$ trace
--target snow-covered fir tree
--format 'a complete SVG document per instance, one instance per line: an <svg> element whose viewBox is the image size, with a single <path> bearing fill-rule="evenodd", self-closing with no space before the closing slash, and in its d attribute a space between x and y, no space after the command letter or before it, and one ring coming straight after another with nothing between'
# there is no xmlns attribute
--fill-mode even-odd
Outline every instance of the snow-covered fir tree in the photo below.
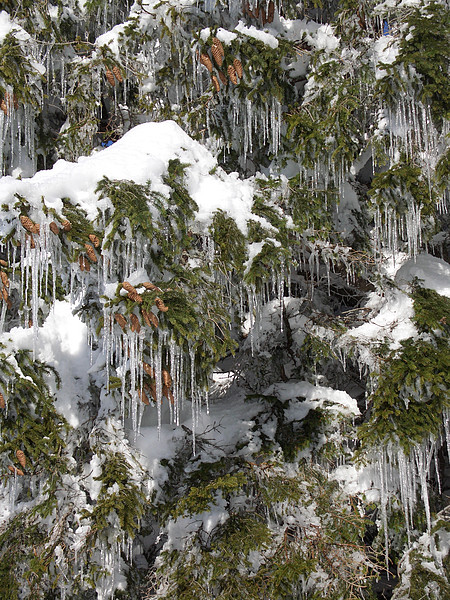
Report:
<svg viewBox="0 0 450 600"><path fill-rule="evenodd" d="M0 4L0 599L91 600L320 600L444 600L450 598L450 380L449 163L449 9L446 0L312 0L304 3L291 0L7 0Z"/></svg>

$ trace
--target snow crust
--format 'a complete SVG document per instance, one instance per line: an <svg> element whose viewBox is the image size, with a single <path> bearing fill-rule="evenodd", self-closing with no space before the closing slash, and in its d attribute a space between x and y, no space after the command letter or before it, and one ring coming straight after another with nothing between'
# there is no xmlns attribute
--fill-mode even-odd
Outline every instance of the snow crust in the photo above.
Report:
<svg viewBox="0 0 450 600"><path fill-rule="evenodd" d="M196 222L206 227L210 224L213 214L218 208L235 217L238 225L245 234L253 199L253 185L251 180L240 181L237 173L227 174L217 166L217 161L205 147L191 138L172 120L159 123L144 123L132 129L113 145L103 150L96 149L90 157L82 157L74 163L63 160L57 161L51 170L37 172L32 178L16 179L10 176L0 178L0 198L2 203L15 204L15 193L26 197L35 210L29 215L37 217L42 207L42 198L48 208L54 208L60 215L63 207L62 198L68 197L85 211L92 220L107 206L107 200L99 201L95 191L98 182L105 176L109 178L130 180L138 184L144 184L150 181L153 190L167 195L168 190L163 181L169 160L178 159L184 164L190 165L186 168L186 180L189 193L198 205ZM6 235L11 228L5 220L0 226L0 235Z"/></svg>

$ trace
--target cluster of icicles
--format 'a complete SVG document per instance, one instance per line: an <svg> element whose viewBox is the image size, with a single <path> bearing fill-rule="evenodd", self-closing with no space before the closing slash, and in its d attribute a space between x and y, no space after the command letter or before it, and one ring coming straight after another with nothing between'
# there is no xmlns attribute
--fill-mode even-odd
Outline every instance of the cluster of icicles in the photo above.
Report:
<svg viewBox="0 0 450 600"><path fill-rule="evenodd" d="M374 457L374 464L378 464L378 472L377 477L380 491L381 521L385 537L385 553L386 567L388 574L389 542L388 507L390 499L397 497L397 491L400 490L400 499L405 520L408 543L411 544L411 534L414 528L413 516L418 496L421 500L425 511L428 535L430 534L432 525L428 482L432 473L436 479L439 494L443 493L441 487L443 483L440 477L440 468L438 462L438 451L445 443L449 452L450 448L450 411L446 408L443 412L443 426L444 436L437 438L433 437L416 446L407 455L398 444L379 451Z"/></svg>
<svg viewBox="0 0 450 600"><path fill-rule="evenodd" d="M135 436L138 435L145 405L150 404L149 397L156 404L158 415L158 429L167 413L170 422L179 425L181 413L185 399L189 398L192 406L193 428L197 422L203 400L208 410L208 391L197 385L195 373L195 352L190 344L188 352L177 344L169 331L158 326L157 312L171 310L157 297L155 312L142 310L125 318L117 307L103 306L102 344L106 363L106 386L109 390L110 377L113 372L122 380L120 410L123 419L128 418ZM65 285L69 284L71 302L76 307L82 303L90 286L94 285L99 296L103 295L110 279L117 279L117 272L124 273L126 278L136 271L144 270L145 248L132 240L125 243L123 249L116 246L108 250L94 249L94 244L85 244L87 256L80 254L78 262L67 264L60 238L66 233L62 225L57 231L55 221L38 224L23 216L23 222L17 225L17 238L14 244L10 241L7 246L7 259L3 268L10 272L8 283L8 302L3 298L0 326L2 331L12 301L19 296L21 300L19 315L24 327L34 329L33 355L38 347L39 322L45 314L40 311L51 308L43 303L42 297L53 295L53 304L56 300L56 274L60 275ZM135 288L125 281L121 286L129 290L128 297L141 299L139 293L158 288L149 282ZM96 341L96 322L88 321L88 340L93 361L93 348ZM71 224L65 221L66 228Z"/></svg>

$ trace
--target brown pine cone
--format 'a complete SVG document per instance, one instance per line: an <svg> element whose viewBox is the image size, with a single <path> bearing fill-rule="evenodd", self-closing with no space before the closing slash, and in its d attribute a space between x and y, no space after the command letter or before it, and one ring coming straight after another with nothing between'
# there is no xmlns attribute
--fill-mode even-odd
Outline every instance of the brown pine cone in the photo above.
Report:
<svg viewBox="0 0 450 600"><path fill-rule="evenodd" d="M65 232L69 232L72 228L72 224L67 220L63 220L61 223L62 226Z"/></svg>
<svg viewBox="0 0 450 600"><path fill-rule="evenodd" d="M211 49L212 54L215 61L218 66L221 67L223 63L223 54L220 50L219 46L215 45L214 43Z"/></svg>
<svg viewBox="0 0 450 600"><path fill-rule="evenodd" d="M238 82L235 69L233 65L229 65L227 69L227 72L230 79L233 84L236 85Z"/></svg>
<svg viewBox="0 0 450 600"><path fill-rule="evenodd" d="M153 369L147 362L143 361L143 368L144 372L152 378L154 377L154 371Z"/></svg>
<svg viewBox="0 0 450 600"><path fill-rule="evenodd" d="M139 333L141 329L141 327L139 319L134 313L131 313L130 316L131 327L131 331L134 332Z"/></svg>
<svg viewBox="0 0 450 600"><path fill-rule="evenodd" d="M115 86L115 79L113 73L110 69L106 68L105 72L106 78L109 84L113 87Z"/></svg>
<svg viewBox="0 0 450 600"><path fill-rule="evenodd" d="M220 84L216 76L214 74L212 77L212 82L216 92L219 92L220 88Z"/></svg>
<svg viewBox="0 0 450 600"><path fill-rule="evenodd" d="M10 284L10 283L9 279L7 275L4 271L0 271L0 274L1 280L5 288L9 288Z"/></svg>
<svg viewBox="0 0 450 600"><path fill-rule="evenodd" d="M86 253L88 257L91 262L96 263L97 261L97 257L94 250L93 246L87 243L85 243L84 248L85 246Z"/></svg>
<svg viewBox="0 0 450 600"><path fill-rule="evenodd" d="M127 323L126 318L120 313L116 312L114 315L114 317L116 321L122 329L123 330L125 330Z"/></svg>
<svg viewBox="0 0 450 600"><path fill-rule="evenodd" d="M208 55L203 53L201 54L200 55L200 63L205 66L210 73L212 73L213 67L213 65Z"/></svg>
<svg viewBox="0 0 450 600"><path fill-rule="evenodd" d="M8 113L8 109L7 104L3 98L0 103L0 108L4 113L7 117Z"/></svg>
<svg viewBox="0 0 450 600"><path fill-rule="evenodd" d="M100 245L100 241L98 237L94 234L89 234L89 239L93 244L95 248L98 248Z"/></svg>
<svg viewBox="0 0 450 600"><path fill-rule="evenodd" d="M159 311L160 310L162 312L167 312L169 309L164 303L162 299L158 297L156 297L154 301L155 304Z"/></svg>
<svg viewBox="0 0 450 600"><path fill-rule="evenodd" d="M8 468L12 474L15 474L19 476L24 476L24 472L22 470L15 467L11 465L9 465Z"/></svg>
<svg viewBox="0 0 450 600"><path fill-rule="evenodd" d="M112 72L119 83L122 83L123 81L123 77L120 68L116 65L114 65L113 69L112 67Z"/></svg>
<svg viewBox="0 0 450 600"><path fill-rule="evenodd" d="M168 387L169 388L171 388L173 383L172 380L170 373L166 369L162 369L162 374L164 385Z"/></svg>
<svg viewBox="0 0 450 600"><path fill-rule="evenodd" d="M242 78L243 76L243 69L241 61L239 59L235 58L233 62L233 65L237 74L239 78Z"/></svg>
<svg viewBox="0 0 450 600"><path fill-rule="evenodd" d="M19 218L24 228L31 233L39 233L40 229L38 225L31 220L28 216L24 215L20 215L20 217Z"/></svg>
<svg viewBox="0 0 450 600"><path fill-rule="evenodd" d="M0 409L5 409L6 405L4 397L2 393L0 391Z"/></svg>
<svg viewBox="0 0 450 600"><path fill-rule="evenodd" d="M59 235L60 231L58 225L53 221L49 224L49 228L52 233L56 235Z"/></svg>
<svg viewBox="0 0 450 600"><path fill-rule="evenodd" d="M27 463L26 457L23 451L21 450L17 450L16 452L16 456L18 461L20 465L24 468L26 467L26 461Z"/></svg>
<svg viewBox="0 0 450 600"><path fill-rule="evenodd" d="M159 324L158 318L156 316L152 311L148 311L143 308L141 310L144 320L149 327L153 326L157 328Z"/></svg>

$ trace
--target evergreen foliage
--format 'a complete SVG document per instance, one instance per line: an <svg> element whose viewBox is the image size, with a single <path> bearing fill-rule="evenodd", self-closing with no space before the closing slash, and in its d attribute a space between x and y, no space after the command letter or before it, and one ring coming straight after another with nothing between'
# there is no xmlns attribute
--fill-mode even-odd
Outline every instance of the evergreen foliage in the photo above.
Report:
<svg viewBox="0 0 450 600"><path fill-rule="evenodd" d="M112 0L21 0L1 4L0 26L0 598L10 599L77 600L148 599L213 600L369 600L446 599L449 594L448 474L450 445L448 242L449 113L448 76L449 17L445 0L338 0L334 1L211 0ZM398 583L385 579L386 569L398 572ZM120 159L131 169L124 177Z"/></svg>

